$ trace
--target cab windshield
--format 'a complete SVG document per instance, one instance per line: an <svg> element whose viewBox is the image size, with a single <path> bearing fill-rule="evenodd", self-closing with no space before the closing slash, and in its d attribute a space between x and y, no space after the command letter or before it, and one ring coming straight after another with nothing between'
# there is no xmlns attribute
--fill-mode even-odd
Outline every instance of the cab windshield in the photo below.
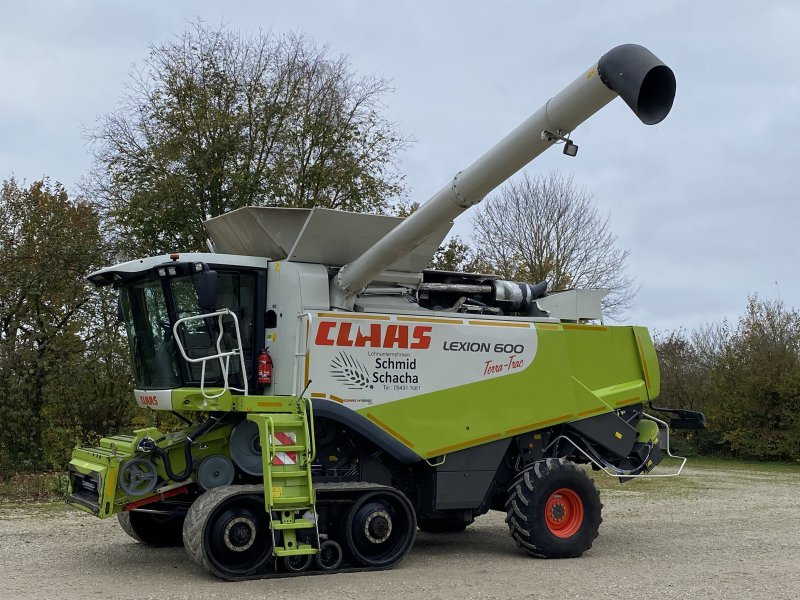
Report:
<svg viewBox="0 0 800 600"><path fill-rule="evenodd" d="M169 389L185 386L199 386L201 382L201 363L187 363L181 356L174 339L173 326L177 320L206 313L199 308L197 290L197 275L168 278L164 277L142 280L126 285L120 289L120 302L134 368L137 389ZM219 272L217 306L230 309L238 318L246 364L252 364L252 331L255 276L236 272L229 273ZM216 354L216 343L220 333L215 319L191 320L178 328L183 347L190 358L199 358ZM230 350L236 348L236 335L233 319L225 319L223 323L222 350ZM205 385L222 385L223 380L219 362L213 359L206 364ZM238 361L230 361L229 378L231 384L241 386L245 378Z"/></svg>

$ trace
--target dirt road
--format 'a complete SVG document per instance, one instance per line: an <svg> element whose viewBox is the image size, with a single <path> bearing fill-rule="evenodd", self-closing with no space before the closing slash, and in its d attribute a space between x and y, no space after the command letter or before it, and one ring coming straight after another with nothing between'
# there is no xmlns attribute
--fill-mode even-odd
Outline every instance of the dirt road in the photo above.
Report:
<svg viewBox="0 0 800 600"><path fill-rule="evenodd" d="M637 481L620 486L610 482L603 482L604 521L594 547L580 559L548 561L529 558L513 546L501 514L485 515L464 533L433 536L420 532L411 554L394 570L376 573L358 573L233 583L219 581L188 562L182 549L150 550L127 537L113 520L104 521L61 507L30 509L0 508L0 598L135 599L279 598L284 599L383 598L389 600L499 598L595 598L694 598L800 599L800 472L692 468L680 479Z"/></svg>

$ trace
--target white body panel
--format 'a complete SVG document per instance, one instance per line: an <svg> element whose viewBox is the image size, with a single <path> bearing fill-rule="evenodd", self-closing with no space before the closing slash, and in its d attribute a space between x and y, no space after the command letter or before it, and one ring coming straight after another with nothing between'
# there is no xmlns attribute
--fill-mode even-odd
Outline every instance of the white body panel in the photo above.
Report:
<svg viewBox="0 0 800 600"><path fill-rule="evenodd" d="M300 372L305 374L303 385L310 379L309 393L312 397L332 399L354 409L380 404L517 373L529 367L535 359L538 344L535 322L500 318L484 319L450 317L442 318L388 314L352 314L341 312L310 312L306 318L308 323L305 363Z"/></svg>

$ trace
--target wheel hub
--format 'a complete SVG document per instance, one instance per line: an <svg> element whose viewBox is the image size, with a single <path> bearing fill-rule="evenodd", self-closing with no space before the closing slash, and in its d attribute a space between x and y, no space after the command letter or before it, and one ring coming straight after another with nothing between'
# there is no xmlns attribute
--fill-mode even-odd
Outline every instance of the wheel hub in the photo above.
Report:
<svg viewBox="0 0 800 600"><path fill-rule="evenodd" d="M550 533L559 538L568 538L576 534L582 526L584 518L584 510L583 503L580 497L574 490L567 488L561 488L552 493L546 502L545 511L545 523Z"/></svg>
<svg viewBox="0 0 800 600"><path fill-rule="evenodd" d="M256 526L254 522L248 518L244 517L238 517L231 520L226 526L223 537L226 547L232 551L237 552L243 552L247 550L254 544L256 536Z"/></svg>
<svg viewBox="0 0 800 600"><path fill-rule="evenodd" d="M390 537L392 530L392 523L390 515L386 511L380 510L369 514L365 520L363 529L366 539L372 543L377 544L385 542Z"/></svg>

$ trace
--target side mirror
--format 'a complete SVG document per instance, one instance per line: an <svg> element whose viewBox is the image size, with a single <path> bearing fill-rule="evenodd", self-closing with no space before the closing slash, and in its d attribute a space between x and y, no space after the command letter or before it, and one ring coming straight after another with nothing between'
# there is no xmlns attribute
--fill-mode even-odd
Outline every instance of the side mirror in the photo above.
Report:
<svg viewBox="0 0 800 600"><path fill-rule="evenodd" d="M216 310L217 306L218 284L217 272L213 270L207 270L201 272L198 277L197 290L199 307L203 310L210 312Z"/></svg>

